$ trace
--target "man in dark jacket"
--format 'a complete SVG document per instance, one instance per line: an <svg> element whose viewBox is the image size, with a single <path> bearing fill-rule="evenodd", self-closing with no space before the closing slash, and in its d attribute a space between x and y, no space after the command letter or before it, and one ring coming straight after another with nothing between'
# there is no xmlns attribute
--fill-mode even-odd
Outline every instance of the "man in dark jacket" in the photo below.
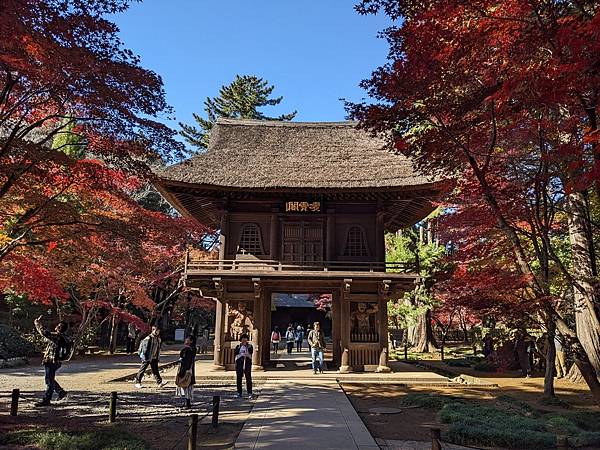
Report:
<svg viewBox="0 0 600 450"><path fill-rule="evenodd" d="M160 330L157 325L153 325L150 334L140 342L138 353L142 361L142 363L135 379L135 388L142 388L142 380L146 369L150 366L152 372L156 379L158 386L161 387L165 386L168 382L162 380L158 367L160 354L160 350L162 343L160 336Z"/></svg>
<svg viewBox="0 0 600 450"><path fill-rule="evenodd" d="M240 344L237 345L234 351L234 355L236 368L237 388L237 397L242 398L242 377L245 376L246 380L246 386L249 400L253 398L252 391L252 383L251 372L252 360L253 346L248 342L249 338L247 334L242 334L240 338Z"/></svg>
<svg viewBox="0 0 600 450"><path fill-rule="evenodd" d="M47 388L43 400L37 403L36 406L49 406L54 392L58 392L58 402L66 397L67 393L58 383L55 378L57 370L61 367L61 356L67 347L67 339L64 334L67 330L67 326L66 322L62 321L57 324L54 332L51 332L43 326L41 322L42 316L34 320L34 325L39 334L44 337L47 343L42 362L45 369L45 383Z"/></svg>

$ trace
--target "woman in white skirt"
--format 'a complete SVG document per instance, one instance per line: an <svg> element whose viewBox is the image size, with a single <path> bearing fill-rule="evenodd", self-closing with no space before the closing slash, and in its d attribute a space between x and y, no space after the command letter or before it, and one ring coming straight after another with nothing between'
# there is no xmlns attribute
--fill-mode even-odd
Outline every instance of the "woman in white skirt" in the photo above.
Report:
<svg viewBox="0 0 600 450"><path fill-rule="evenodd" d="M187 408L191 408L191 403L193 399L193 387L195 383L195 358L197 351L196 347L192 345L193 339L191 336L187 336L184 341L184 347L180 352L179 366L176 379L176 395L184 398L185 401L183 407Z"/></svg>

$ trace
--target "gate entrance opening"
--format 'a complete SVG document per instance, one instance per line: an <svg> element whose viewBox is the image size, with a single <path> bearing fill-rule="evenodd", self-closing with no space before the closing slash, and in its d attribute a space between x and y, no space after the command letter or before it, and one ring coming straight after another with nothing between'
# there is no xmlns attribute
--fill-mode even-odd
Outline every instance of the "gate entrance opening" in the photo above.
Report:
<svg viewBox="0 0 600 450"><path fill-rule="evenodd" d="M314 327L314 323L319 321L322 331L324 332L327 349L325 353L325 360L331 367L333 359L333 301L331 293L290 293L272 292L271 297L271 334L276 330L280 333L281 339L277 346L271 342L270 357L270 366L279 369L295 370L310 367L311 357L307 340L308 334Z"/></svg>

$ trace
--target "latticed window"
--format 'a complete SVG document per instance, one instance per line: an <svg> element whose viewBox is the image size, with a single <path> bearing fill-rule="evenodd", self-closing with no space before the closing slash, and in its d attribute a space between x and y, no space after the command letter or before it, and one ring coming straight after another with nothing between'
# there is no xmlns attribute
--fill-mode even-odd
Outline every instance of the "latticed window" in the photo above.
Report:
<svg viewBox="0 0 600 450"><path fill-rule="evenodd" d="M263 251L260 230L259 226L255 224L250 223L248 224L244 224L241 229L239 242L238 247L238 253L247 253L255 255L262 255Z"/></svg>
<svg viewBox="0 0 600 450"><path fill-rule="evenodd" d="M345 247L343 255L351 257L363 257L368 256L367 246L364 231L362 227L356 226L351 226L348 230Z"/></svg>

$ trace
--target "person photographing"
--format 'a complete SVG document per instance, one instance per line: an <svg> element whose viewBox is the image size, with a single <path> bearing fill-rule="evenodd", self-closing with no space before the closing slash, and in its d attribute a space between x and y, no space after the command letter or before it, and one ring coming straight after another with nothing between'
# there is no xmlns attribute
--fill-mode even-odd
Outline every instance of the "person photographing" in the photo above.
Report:
<svg viewBox="0 0 600 450"><path fill-rule="evenodd" d="M238 344L234 350L234 355L236 370L237 392L237 397L242 398L242 377L246 377L246 387L249 400L253 398L252 391L252 382L251 371L253 347L249 342L249 338L247 334L242 334L240 338L240 344Z"/></svg>
<svg viewBox="0 0 600 450"><path fill-rule="evenodd" d="M58 402L66 397L67 393L59 384L56 380L56 373L61 366L63 361L69 360L72 355L73 347L72 343L65 335L68 327L66 322L60 321L56 326L54 332L51 332L42 325L42 315L34 320L34 325L38 333L45 339L47 343L42 362L45 369L45 377L46 391L42 400L34 405L39 406L50 406L54 392L58 392Z"/></svg>

